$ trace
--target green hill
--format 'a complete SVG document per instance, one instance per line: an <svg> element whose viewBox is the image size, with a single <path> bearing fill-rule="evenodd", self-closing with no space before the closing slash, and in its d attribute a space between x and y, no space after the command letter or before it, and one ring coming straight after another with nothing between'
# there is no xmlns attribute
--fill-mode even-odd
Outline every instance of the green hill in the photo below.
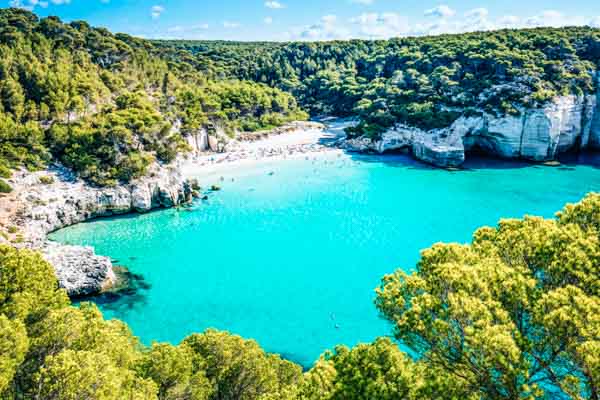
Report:
<svg viewBox="0 0 600 400"><path fill-rule="evenodd" d="M8 168L22 166L39 169L53 159L59 160L93 183L107 185L141 176L153 160L170 162L178 152L187 150L183 135L203 127L210 129L217 126L232 134L237 130L256 130L280 125L291 120L307 118L291 95L263 84L230 78L215 80L200 71L183 57L174 60L167 57L151 42L93 27L84 22L78 21L67 24L54 17L40 19L28 11L17 9L1 9L0 15L0 169L4 177L9 174ZM176 131L171 128L176 120L181 120L181 131Z"/></svg>
<svg viewBox="0 0 600 400"><path fill-rule="evenodd" d="M535 107L543 104L556 95L593 93L595 85L595 76L600 60L600 30L586 27L568 27L494 31L424 37L412 37L378 41L359 40L309 43L257 43L182 41L159 41L154 43L175 58L180 54L192 54L197 68L212 76L231 77L265 83L294 94L302 106L313 114L358 115L362 121L357 133L378 133L398 121L424 128L446 127L462 114L482 111L501 114L518 113L518 106Z"/></svg>

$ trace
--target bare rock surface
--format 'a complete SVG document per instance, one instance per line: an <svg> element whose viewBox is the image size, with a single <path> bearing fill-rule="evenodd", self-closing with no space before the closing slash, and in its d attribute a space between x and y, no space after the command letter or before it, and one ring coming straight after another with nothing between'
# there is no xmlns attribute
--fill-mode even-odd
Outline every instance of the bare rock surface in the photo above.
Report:
<svg viewBox="0 0 600 400"><path fill-rule="evenodd" d="M115 283L115 276L112 264L109 258L95 254L93 248L87 247L63 245L49 241L47 233L94 218L136 212L146 212L159 207L172 207L191 200L191 187L175 165L165 166L154 164L147 176L127 184L111 187L94 187L79 179L66 168L56 165L45 171L31 172L22 170L15 173L10 182L17 194L16 200L19 205L12 222L21 229L22 241L18 246L39 250L54 267L60 284L72 296L90 295L99 292Z"/></svg>
<svg viewBox="0 0 600 400"><path fill-rule="evenodd" d="M345 140L341 145L349 151L382 153L408 147L416 158L439 167L458 167L464 162L466 153L476 149L494 156L505 158L516 158L534 161L553 161L559 154L575 149L600 148L600 118L599 95L575 96L564 96L558 97L544 107L535 109L519 109L519 115L496 116L480 111L477 116L461 117L450 126L442 129L424 130L399 124L385 132L376 140L365 137L361 137Z"/></svg>
<svg viewBox="0 0 600 400"><path fill-rule="evenodd" d="M109 288L116 282L116 277L113 270L113 266L110 258L102 256L96 255L92 247L64 245L48 241L42 249L43 257L54 266L59 283L67 292L71 296L88 296Z"/></svg>

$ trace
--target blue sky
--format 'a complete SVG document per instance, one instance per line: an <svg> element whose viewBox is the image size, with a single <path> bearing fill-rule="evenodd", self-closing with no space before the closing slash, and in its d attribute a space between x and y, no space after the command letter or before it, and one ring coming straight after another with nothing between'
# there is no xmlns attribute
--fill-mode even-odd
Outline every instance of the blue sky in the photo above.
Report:
<svg viewBox="0 0 600 400"><path fill-rule="evenodd" d="M67 21L82 19L96 26L106 27L113 31L151 38L221 39L234 40L320 40L358 38L384 38L400 36L460 32L508 27L586 25L600 27L600 0L543 1L539 0L508 0L500 1L462 0L441 2L428 0L416 1L394 0L155 0L0 0L0 7L15 6L31 9L42 16L57 15Z"/></svg>

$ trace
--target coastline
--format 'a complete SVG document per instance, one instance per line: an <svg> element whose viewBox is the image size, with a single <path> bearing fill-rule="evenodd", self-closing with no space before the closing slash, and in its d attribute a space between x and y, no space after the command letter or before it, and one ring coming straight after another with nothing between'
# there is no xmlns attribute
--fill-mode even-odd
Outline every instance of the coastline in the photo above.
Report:
<svg viewBox="0 0 600 400"><path fill-rule="evenodd" d="M148 176L129 183L109 188L93 187L76 177L67 169L57 165L40 172L16 171L10 182L15 191L1 198L0 223L8 230L18 230L0 240L16 247L39 250L55 268L60 285L72 296L84 296L98 294L118 284L111 258L96 254L92 247L64 245L48 240L47 235L52 232L91 219L131 213L142 213L159 208L169 208L190 202L200 186L218 185L228 175L239 176L241 170L251 170L259 164L272 163L302 158L347 156L349 152L364 152L347 146L344 129L355 122L352 120L331 119L324 124L319 122L296 122L270 131L241 135L241 140L231 140L224 152L195 151L179 156L176 161L168 165L154 164Z"/></svg>
<svg viewBox="0 0 600 400"><path fill-rule="evenodd" d="M192 188L175 165L165 165L155 164L150 168L148 176L114 187L93 187L77 177L69 170L59 165L52 165L46 170L34 172L23 170L15 171L10 181L14 192L2 199L3 213L0 217L2 225L12 234L2 238L2 242L16 247L39 251L46 260L54 267L60 287L64 288L70 296L76 297L97 294L114 286L118 281L110 258L96 254L93 248L88 246L75 246L53 242L47 238L48 234L65 227L96 218L138 212L144 212L163 207L172 207L192 200Z"/></svg>
<svg viewBox="0 0 600 400"><path fill-rule="evenodd" d="M344 129L354 122L350 120L332 120L329 124L313 123L307 123L307 128L303 128L302 124L297 125L297 129L271 135L262 135L258 140L249 140L236 142L230 151L222 153L201 153L193 154L179 160L179 167L182 175L188 179L207 179L211 177L220 178L219 174L225 174L241 168L250 168L258 164L269 162L276 162L288 159L296 159L306 157L313 157L324 154L333 155L340 155L347 152L338 146L339 141L344 138Z"/></svg>
<svg viewBox="0 0 600 400"><path fill-rule="evenodd" d="M32 172L21 169L15 172L9 181L13 187L13 192L0 198L1 204L0 221L6 231L0 242L17 247L40 251L45 259L54 266L60 286L73 298L98 294L110 289L119 283L110 258L96 253L92 247L67 245L54 242L47 238L48 234L60 229L96 218L133 213L143 213L159 208L169 208L190 202L194 193L194 180L200 177L209 178L229 171L268 161L276 162L285 159L315 156L319 154L340 154L344 151L335 146L349 121L335 121L329 126L312 122L298 122L266 132L261 132L255 135L246 134L244 140L232 142L229 151L221 153L205 152L180 156L174 163L167 165L154 164L147 176L122 185L105 188L93 187L74 175L70 170L59 165L54 165L43 171Z"/></svg>

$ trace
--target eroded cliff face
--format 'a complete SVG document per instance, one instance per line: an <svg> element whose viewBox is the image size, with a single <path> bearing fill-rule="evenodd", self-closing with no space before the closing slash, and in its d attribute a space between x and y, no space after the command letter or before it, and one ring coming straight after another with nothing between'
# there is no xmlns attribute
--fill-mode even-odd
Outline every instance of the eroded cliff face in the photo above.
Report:
<svg viewBox="0 0 600 400"><path fill-rule="evenodd" d="M48 241L46 237L48 233L92 218L136 212L146 212L159 207L170 207L190 201L192 190L176 166L161 166L157 164L152 167L148 176L125 185L109 188L98 188L90 186L83 181L74 177L68 170L60 167L37 173L17 172L13 178L13 186L18 193L18 201L21 206L15 219L15 224L20 227L23 235L23 246L41 251L44 256L54 267L61 287L65 288L70 296L79 296L97 293L114 283L115 277L110 258L96 255L91 247L67 246ZM51 178L54 182L44 184L41 179L42 176Z"/></svg>
<svg viewBox="0 0 600 400"><path fill-rule="evenodd" d="M590 124L590 134L588 140L588 148L600 150L600 72L598 72L596 78L597 83L596 84L597 89L596 102L596 109L592 117Z"/></svg>
<svg viewBox="0 0 600 400"><path fill-rule="evenodd" d="M188 135L185 138L193 153L201 153L210 150L209 143L209 137L207 129L200 129L198 131Z"/></svg>
<svg viewBox="0 0 600 400"><path fill-rule="evenodd" d="M381 153L402 148L410 148L415 157L430 164L442 167L455 167L461 165L470 151L479 150L491 155L506 158L517 158L535 161L545 161L555 159L557 155L575 149L600 148L600 93L597 95L557 97L545 107L537 109L521 109L518 116L508 115L498 117L481 111L478 116L461 117L448 128L427 131L403 125L398 125L384 133L380 139L374 141L364 137L346 140L343 146L348 149L361 152L368 151Z"/></svg>

